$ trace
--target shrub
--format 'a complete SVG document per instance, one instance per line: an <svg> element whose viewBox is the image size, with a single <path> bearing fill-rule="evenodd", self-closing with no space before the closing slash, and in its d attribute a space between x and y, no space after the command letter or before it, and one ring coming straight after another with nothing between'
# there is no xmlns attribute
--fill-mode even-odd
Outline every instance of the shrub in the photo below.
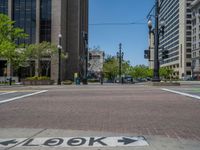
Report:
<svg viewBox="0 0 200 150"><path fill-rule="evenodd" d="M62 81L62 84L66 85L70 85L74 83L70 80L64 80L66 81Z"/></svg>
<svg viewBox="0 0 200 150"><path fill-rule="evenodd" d="M37 76L33 76L35 77L29 77L25 79L28 80L50 80L50 77L44 76L39 76L41 77Z"/></svg>
<svg viewBox="0 0 200 150"><path fill-rule="evenodd" d="M100 82L99 79L88 79L88 82L93 83Z"/></svg>

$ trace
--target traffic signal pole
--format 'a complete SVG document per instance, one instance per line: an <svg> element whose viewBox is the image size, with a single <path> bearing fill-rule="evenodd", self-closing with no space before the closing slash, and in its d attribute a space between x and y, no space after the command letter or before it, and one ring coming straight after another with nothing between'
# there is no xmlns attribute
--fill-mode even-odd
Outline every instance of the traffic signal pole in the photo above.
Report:
<svg viewBox="0 0 200 150"><path fill-rule="evenodd" d="M154 40L155 44L154 57L154 66L153 77L152 81L155 82L160 82L159 69L160 66L159 61L158 52L159 54L159 0L156 0L155 3L155 37L154 35L155 42Z"/></svg>

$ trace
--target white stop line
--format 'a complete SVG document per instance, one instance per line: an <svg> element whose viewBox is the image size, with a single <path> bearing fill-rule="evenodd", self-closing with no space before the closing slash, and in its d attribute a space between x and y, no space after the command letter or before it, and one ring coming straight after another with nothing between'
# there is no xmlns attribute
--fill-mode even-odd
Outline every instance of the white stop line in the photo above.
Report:
<svg viewBox="0 0 200 150"><path fill-rule="evenodd" d="M15 97L3 100L0 101L0 105L1 104L13 101L23 98L28 97L39 94L47 92L49 90L41 90L43 91L38 91L33 93L27 94L20 96Z"/></svg>
<svg viewBox="0 0 200 150"><path fill-rule="evenodd" d="M42 147L67 147L125 147L129 146L133 147L138 146L147 146L149 145L146 140L143 136L139 136L137 137L63 137L43 138L28 138L30 139L22 138L16 138L4 139L0 139L0 148L3 147L3 148L12 147L25 147L30 148L35 147L33 148Z"/></svg>

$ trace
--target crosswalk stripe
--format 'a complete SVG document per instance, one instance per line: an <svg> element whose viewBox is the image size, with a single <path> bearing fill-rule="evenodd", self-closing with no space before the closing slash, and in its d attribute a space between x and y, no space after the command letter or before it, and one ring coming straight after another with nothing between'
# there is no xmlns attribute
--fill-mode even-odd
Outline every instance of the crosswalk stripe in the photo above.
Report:
<svg viewBox="0 0 200 150"><path fill-rule="evenodd" d="M165 91L177 94L189 97L193 98L198 99L200 100L200 96L190 94L181 92L168 89L163 88L162 90Z"/></svg>
<svg viewBox="0 0 200 150"><path fill-rule="evenodd" d="M28 97L39 94L47 92L49 90L44 90L36 92L33 93L20 96L19 96L13 98L2 100L0 101L0 105L1 104L13 101L23 98Z"/></svg>

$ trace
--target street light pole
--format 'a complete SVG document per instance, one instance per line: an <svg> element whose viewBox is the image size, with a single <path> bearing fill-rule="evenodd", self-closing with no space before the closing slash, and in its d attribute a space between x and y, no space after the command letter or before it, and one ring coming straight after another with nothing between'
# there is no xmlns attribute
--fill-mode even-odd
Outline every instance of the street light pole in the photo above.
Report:
<svg viewBox="0 0 200 150"><path fill-rule="evenodd" d="M59 39L58 52L58 79L57 84L60 85L61 85L61 49L62 51L61 41L62 35L60 34L58 35Z"/></svg>
<svg viewBox="0 0 200 150"><path fill-rule="evenodd" d="M154 40L155 44L154 59L154 67L153 76L153 80L151 81L156 82L160 82L159 69L160 68L159 61L159 55L158 57L159 49L159 8L160 10L159 5L159 0L156 0L155 3L155 37L154 35L155 41Z"/></svg>

